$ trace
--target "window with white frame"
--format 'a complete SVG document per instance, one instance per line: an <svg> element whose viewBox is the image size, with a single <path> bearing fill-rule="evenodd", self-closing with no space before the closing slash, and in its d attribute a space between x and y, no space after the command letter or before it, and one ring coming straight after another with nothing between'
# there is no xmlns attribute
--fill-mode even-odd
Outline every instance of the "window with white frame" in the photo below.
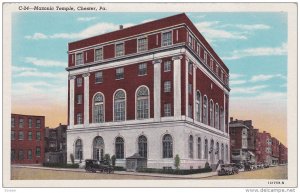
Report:
<svg viewBox="0 0 300 193"><path fill-rule="evenodd" d="M15 126L15 117L11 117L11 127L14 128Z"/></svg>
<svg viewBox="0 0 300 193"><path fill-rule="evenodd" d="M168 46L172 44L172 32L170 31L171 32L166 32L162 34L162 46Z"/></svg>
<svg viewBox="0 0 300 193"><path fill-rule="evenodd" d="M19 158L19 160L23 160L24 158L23 150L19 150L18 160Z"/></svg>
<svg viewBox="0 0 300 193"><path fill-rule="evenodd" d="M208 64L207 52L205 50L204 55L204 60L205 64Z"/></svg>
<svg viewBox="0 0 300 193"><path fill-rule="evenodd" d="M121 90L120 90L116 92L114 98L114 121L124 121L125 119L125 111L126 107L125 102L126 104L125 92Z"/></svg>
<svg viewBox="0 0 300 193"><path fill-rule="evenodd" d="M169 103L165 104L164 105L164 116L166 117L171 116L171 104Z"/></svg>
<svg viewBox="0 0 300 193"><path fill-rule="evenodd" d="M143 135L141 136L139 136L138 141L138 151L140 156L146 158L147 158L147 138Z"/></svg>
<svg viewBox="0 0 300 193"><path fill-rule="evenodd" d="M216 65L216 71L217 77L219 74L219 67L220 66Z"/></svg>
<svg viewBox="0 0 300 193"><path fill-rule="evenodd" d="M219 160L219 142L217 142L216 145L216 150L215 155L216 153L216 159Z"/></svg>
<svg viewBox="0 0 300 193"><path fill-rule="evenodd" d="M82 104L82 94L78 94L77 97L77 104Z"/></svg>
<svg viewBox="0 0 300 193"><path fill-rule="evenodd" d="M194 148L193 149L194 144L193 137L191 134L189 137L189 143L188 141L189 145L189 158L193 159L191 158L193 158L193 154Z"/></svg>
<svg viewBox="0 0 300 193"><path fill-rule="evenodd" d="M215 128L218 129L219 129L219 106L217 103L215 106Z"/></svg>
<svg viewBox="0 0 300 193"><path fill-rule="evenodd" d="M197 144L197 155L198 159L201 159L201 154L202 150L201 139L202 138L198 137Z"/></svg>
<svg viewBox="0 0 300 193"><path fill-rule="evenodd" d="M116 71L116 78L117 80L122 79L124 79L124 68L123 67L121 68L117 68Z"/></svg>
<svg viewBox="0 0 300 193"><path fill-rule="evenodd" d="M207 96L204 96L203 103L203 122L206 124L208 124L208 101Z"/></svg>
<svg viewBox="0 0 300 193"><path fill-rule="evenodd" d="M220 107L220 130L223 131L224 131L224 119L225 115L224 117L224 111L223 107Z"/></svg>
<svg viewBox="0 0 300 193"><path fill-rule="evenodd" d="M145 119L149 118L149 92L147 88L143 86L138 89L136 99L137 99L136 104L137 105L136 107L137 113L136 111L137 117L137 119Z"/></svg>
<svg viewBox="0 0 300 193"><path fill-rule="evenodd" d="M124 43L118 43L120 44L116 44L116 57L124 55Z"/></svg>
<svg viewBox="0 0 300 193"><path fill-rule="evenodd" d="M38 119L36 121L36 128L40 128L41 126L41 121L42 120Z"/></svg>
<svg viewBox="0 0 300 193"><path fill-rule="evenodd" d="M94 122L96 123L100 123L104 122L104 98L102 94L98 93L97 93L94 98Z"/></svg>
<svg viewBox="0 0 300 193"><path fill-rule="evenodd" d="M201 122L201 118L202 104L202 100L200 91L198 90L196 93L196 110L195 108L196 112L196 120L199 122Z"/></svg>
<svg viewBox="0 0 300 193"><path fill-rule="evenodd" d="M213 59L211 59L210 62L210 67L213 71Z"/></svg>
<svg viewBox="0 0 300 193"><path fill-rule="evenodd" d="M23 131L19 131L19 135L18 139L20 140L24 140L24 132Z"/></svg>
<svg viewBox="0 0 300 193"><path fill-rule="evenodd" d="M204 147L205 145L204 150L204 158L207 159L208 159L208 141L206 138L205 140Z"/></svg>
<svg viewBox="0 0 300 193"><path fill-rule="evenodd" d="M30 150L32 149L28 150L28 153L27 158L30 160L32 160L32 150Z"/></svg>
<svg viewBox="0 0 300 193"><path fill-rule="evenodd" d="M164 92L171 92L171 81L165 81L164 84Z"/></svg>
<svg viewBox="0 0 300 193"><path fill-rule="evenodd" d="M11 140L15 140L15 131L11 131Z"/></svg>
<svg viewBox="0 0 300 193"><path fill-rule="evenodd" d="M189 34L188 40L188 44L191 48L192 46L192 44L193 38L191 34Z"/></svg>
<svg viewBox="0 0 300 193"><path fill-rule="evenodd" d="M163 158L173 158L173 143L172 136L169 134L165 134L163 137L162 141L163 153Z"/></svg>
<svg viewBox="0 0 300 193"><path fill-rule="evenodd" d="M41 132L37 131L39 132L36 132L36 140L41 140Z"/></svg>
<svg viewBox="0 0 300 193"><path fill-rule="evenodd" d="M100 72L96 72L95 75L95 83L97 84L98 83L102 83L103 81L103 73L101 70Z"/></svg>
<svg viewBox="0 0 300 193"><path fill-rule="evenodd" d="M210 126L213 127L214 127L214 104L212 100L210 100L210 109L209 107L210 111Z"/></svg>
<svg viewBox="0 0 300 193"><path fill-rule="evenodd" d="M121 137L117 137L115 143L115 151L116 159L123 159L124 157L124 139Z"/></svg>
<svg viewBox="0 0 300 193"><path fill-rule="evenodd" d="M32 132L30 132L32 131L28 132L28 140L32 140Z"/></svg>
<svg viewBox="0 0 300 193"><path fill-rule="evenodd" d="M144 38L139 38L138 41L138 52L147 50L147 38L146 37Z"/></svg>
<svg viewBox="0 0 300 193"><path fill-rule="evenodd" d="M75 159L78 160L82 160L83 158L83 153L82 149L83 149L82 141L81 139L77 139L75 143Z"/></svg>
<svg viewBox="0 0 300 193"><path fill-rule="evenodd" d="M19 118L19 128L23 128L24 123L24 119L23 118Z"/></svg>
<svg viewBox="0 0 300 193"><path fill-rule="evenodd" d="M77 77L76 80L77 87L81 87L82 85L82 77Z"/></svg>
<svg viewBox="0 0 300 193"><path fill-rule="evenodd" d="M147 73L147 64L145 63L141 63L143 64L139 64L138 69L138 75L143 76L141 75L146 75Z"/></svg>
<svg viewBox="0 0 300 193"><path fill-rule="evenodd" d="M98 61L103 60L103 48L99 48L95 49L95 61Z"/></svg>
<svg viewBox="0 0 300 193"><path fill-rule="evenodd" d="M200 45L201 44L197 43L197 47L196 51L199 56L200 54Z"/></svg>
<svg viewBox="0 0 300 193"><path fill-rule="evenodd" d="M83 64L83 53L77 53L76 56L76 61L75 65L78 65Z"/></svg>
<svg viewBox="0 0 300 193"><path fill-rule="evenodd" d="M31 128L32 128L32 118L29 118L28 121L28 127Z"/></svg>
<svg viewBox="0 0 300 193"><path fill-rule="evenodd" d="M77 113L77 124L82 124L82 113Z"/></svg>
<svg viewBox="0 0 300 193"><path fill-rule="evenodd" d="M190 62L188 64L188 70L189 74L191 74L192 76L193 72L193 64L194 63Z"/></svg>
<svg viewBox="0 0 300 193"><path fill-rule="evenodd" d="M171 71L171 61L165 61L164 64L164 72L168 72Z"/></svg>

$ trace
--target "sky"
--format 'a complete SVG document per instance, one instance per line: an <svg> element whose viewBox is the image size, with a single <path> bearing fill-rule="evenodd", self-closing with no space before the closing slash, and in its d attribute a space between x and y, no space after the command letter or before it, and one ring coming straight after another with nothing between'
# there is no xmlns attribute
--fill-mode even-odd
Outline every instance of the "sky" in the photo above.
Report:
<svg viewBox="0 0 300 193"><path fill-rule="evenodd" d="M255 128L269 132L286 145L287 121L287 14L283 12L249 12L237 13L224 12L220 13L204 12L186 12L187 15L228 67L230 71L230 109L229 116L235 119L252 120ZM117 30L120 24L126 27L177 14L176 12L134 13L106 12L94 13L90 12L81 13L75 12L71 13L53 12L31 12L21 13L13 13L12 21L12 112L21 114L46 115L46 126L57 127L59 123L67 124L67 83L68 74L65 69L67 65L67 46L69 42Z"/></svg>

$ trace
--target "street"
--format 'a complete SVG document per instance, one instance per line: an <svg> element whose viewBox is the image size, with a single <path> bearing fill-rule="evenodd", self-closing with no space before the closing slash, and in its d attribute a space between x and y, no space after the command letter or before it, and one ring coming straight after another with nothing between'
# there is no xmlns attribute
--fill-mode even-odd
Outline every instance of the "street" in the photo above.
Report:
<svg viewBox="0 0 300 193"><path fill-rule="evenodd" d="M120 180L124 179L149 180L180 180L179 176L175 176L178 178L173 178L161 176L154 176L149 174L143 175L132 175L135 173L121 174L113 174L91 173L87 173L82 171L61 171L45 169L30 168L12 167L12 180L74 180L83 179L87 180L92 179L96 179L98 180L103 179L107 180L114 179ZM199 179L204 180L227 179L287 179L287 166L278 166L276 167L272 167L253 171L241 172L238 174L226 176L214 176L202 178L196 178L191 180ZM181 178L184 179L184 177Z"/></svg>

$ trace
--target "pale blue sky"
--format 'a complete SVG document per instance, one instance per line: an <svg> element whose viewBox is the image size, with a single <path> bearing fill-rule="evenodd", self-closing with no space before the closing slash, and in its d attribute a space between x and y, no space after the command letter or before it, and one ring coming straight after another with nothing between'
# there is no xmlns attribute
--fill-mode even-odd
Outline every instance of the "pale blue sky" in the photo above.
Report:
<svg viewBox="0 0 300 193"><path fill-rule="evenodd" d="M12 96L13 106L25 103L29 100L34 100L38 106L40 104L36 101L47 102L67 103L67 73L64 69L67 65L67 48L68 42L111 31L116 30L120 24L129 26L177 14L168 12L160 13L110 13L106 12L96 13L57 13L27 12L13 14L12 21L12 64L13 68L12 85ZM286 103L287 63L287 14L282 12L272 13L259 13L255 12L243 13L196 13L186 13L199 30L209 42L228 67L230 71L231 103L242 100L255 99L255 101L278 103ZM233 107L230 111L236 111Z"/></svg>

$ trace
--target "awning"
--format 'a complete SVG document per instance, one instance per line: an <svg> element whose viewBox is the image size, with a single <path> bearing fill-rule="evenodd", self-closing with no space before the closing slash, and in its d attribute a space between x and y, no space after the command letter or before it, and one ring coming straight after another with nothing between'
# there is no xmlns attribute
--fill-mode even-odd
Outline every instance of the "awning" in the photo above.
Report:
<svg viewBox="0 0 300 193"><path fill-rule="evenodd" d="M247 152L252 156L255 157L255 154L250 151Z"/></svg>

